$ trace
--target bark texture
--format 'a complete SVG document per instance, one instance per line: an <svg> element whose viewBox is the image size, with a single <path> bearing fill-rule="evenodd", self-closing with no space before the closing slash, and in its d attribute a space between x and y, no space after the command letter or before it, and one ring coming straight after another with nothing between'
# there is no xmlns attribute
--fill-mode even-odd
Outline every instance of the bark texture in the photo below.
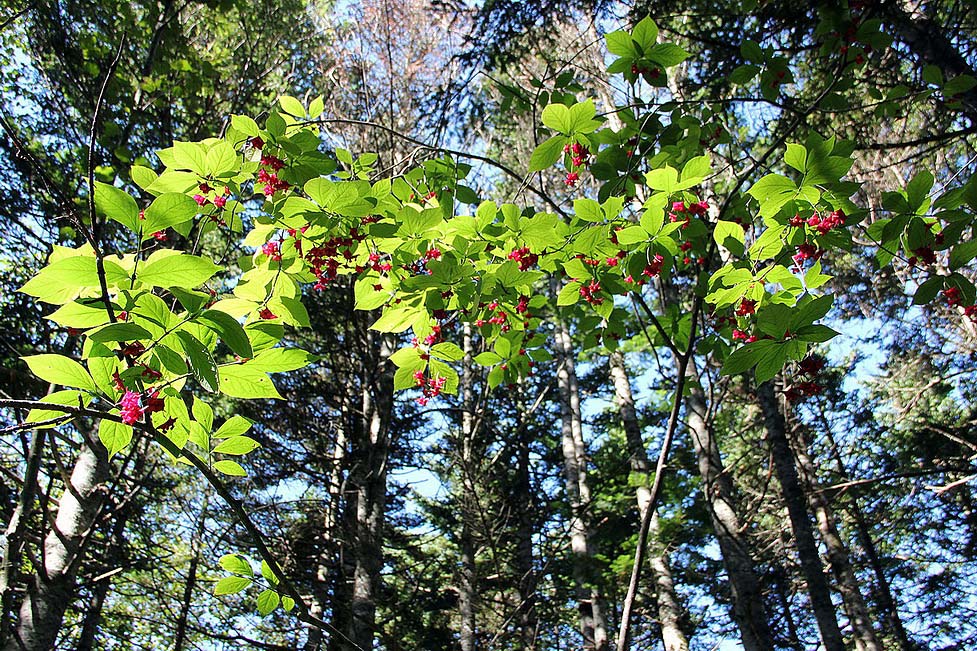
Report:
<svg viewBox="0 0 977 651"><path fill-rule="evenodd" d="M811 508L815 516L820 536L825 546L830 567L847 612L857 651L882 651L882 647L876 635L871 617L852 566L847 548L839 532L834 512L825 496L818 485L815 466L808 452L808 443L797 426L791 429L793 447L798 463L797 468Z"/></svg>
<svg viewBox="0 0 977 651"><path fill-rule="evenodd" d="M689 393L686 401L687 413L686 418L702 481L704 494L732 591L732 616L739 630L745 651L768 651L774 648L763 598L763 593L756 573L747 538L744 534L736 509L732 481L724 467L718 446L707 418L707 406L706 397L692 369L693 376L689 378Z"/></svg>
<svg viewBox="0 0 977 651"><path fill-rule="evenodd" d="M674 583L665 546L661 542L657 509L651 515L649 534L650 547L649 562L654 580L659 624L665 651L688 651L688 640L680 625L683 608L674 587ZM609 358L610 373L615 389L615 397L627 441L631 471L646 479L650 478L652 467L642 438L629 378L623 354L616 350ZM635 489L640 519L644 518L651 501L651 492L648 483L642 483Z"/></svg>
<svg viewBox="0 0 977 651"><path fill-rule="evenodd" d="M560 395L562 450L563 454L566 491L571 508L570 539L573 558L573 573L577 591L581 633L583 637L583 648L589 651L607 651L610 647L601 593L594 580L592 547L590 542L591 530L587 517L591 498L587 475L587 457L583 437L579 395L573 347L568 328L562 321L557 326L555 337L558 387Z"/></svg>
<svg viewBox="0 0 977 651"><path fill-rule="evenodd" d="M108 477L108 461L105 449L99 442L86 440L81 446L70 476L69 484L61 497L57 514L51 530L45 537L41 565L28 583L26 594L19 611L19 617L14 636L5 646L5 651L40 651L54 648L62 624L65 611L74 595L75 578L79 559L84 553L89 531L105 501L104 484Z"/></svg>
<svg viewBox="0 0 977 651"><path fill-rule="evenodd" d="M834 606L831 600L830 588L824 572L806 505L806 499L800 483L794 458L787 438L785 421L779 405L773 383L769 381L760 385L757 391L764 420L765 433L773 458L775 470L789 517L802 572L806 582L811 605L818 627L822 643L827 651L845 651L844 640L838 625Z"/></svg>

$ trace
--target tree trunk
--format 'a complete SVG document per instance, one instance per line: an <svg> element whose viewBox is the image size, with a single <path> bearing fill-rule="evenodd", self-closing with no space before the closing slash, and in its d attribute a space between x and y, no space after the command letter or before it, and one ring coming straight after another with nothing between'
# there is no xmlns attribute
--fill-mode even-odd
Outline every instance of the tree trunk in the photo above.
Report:
<svg viewBox="0 0 977 651"><path fill-rule="evenodd" d="M382 542L385 511L389 449L389 426L393 396L392 376L390 363L386 361L392 351L388 336L375 337L374 333L368 331L365 336L366 346L361 390L361 416L356 441L352 441L351 464L348 481L347 506L353 521L352 544L343 551L353 556L349 619L345 634L362 650L372 650L376 629L376 602L380 587L383 558ZM339 648L354 648L343 642Z"/></svg>
<svg viewBox="0 0 977 651"><path fill-rule="evenodd" d="M459 639L461 651L473 651L477 648L476 631L476 620L477 576L475 562L475 544L471 524L476 516L471 502L476 492L474 484L473 469L474 461L473 448L475 403L473 393L472 348L471 327L468 323L464 326L463 343L464 358L460 384L462 402L460 454L460 473L462 484L462 491L458 498L460 502L462 524L460 534L460 546L461 550L458 587L460 624Z"/></svg>
<svg viewBox="0 0 977 651"><path fill-rule="evenodd" d="M10 629L10 614L13 609L13 595L12 586L16 582L21 563L25 531L34 507L40 463L46 438L46 430L34 430L29 448L25 467L24 480L17 504L8 523L0 550L2 554L2 571L0 571L0 606L2 613L0 620L0 646L6 643Z"/></svg>
<svg viewBox="0 0 977 651"><path fill-rule="evenodd" d="M876 599L888 626L890 634L897 640L900 651L916 651L917 647L910 641L896 606L889 582L870 531L858 502L858 488L853 488L850 493L849 509L855 524L855 529L876 579L877 589ZM824 429L837 470L843 480L850 482L850 478L830 429Z"/></svg>
<svg viewBox="0 0 977 651"><path fill-rule="evenodd" d="M45 538L41 565L27 585L27 592L20 608L18 624L13 638L6 643L6 651L40 651L53 648L62 624L64 613L74 595L75 575L80 557L84 553L88 532L105 500L103 483L108 479L108 461L106 451L99 441L86 438L82 443L71 474L69 484L61 497L57 514L52 529Z"/></svg>
<svg viewBox="0 0 977 651"><path fill-rule="evenodd" d="M639 520L643 520L652 498L648 482L653 469L645 448L634 404L630 381L623 354L616 350L609 357L610 374L615 388L615 396L627 441L631 471L643 479L636 489L636 496L639 512ZM652 514L649 534L651 551L649 558L655 584L659 623L665 651L688 651L688 640L679 623L683 611L675 589L666 551L660 540L657 508Z"/></svg>
<svg viewBox="0 0 977 651"><path fill-rule="evenodd" d="M513 507L516 513L517 523L514 534L516 539L513 565L517 578L517 596L516 619L518 631L516 648L526 651L537 651L538 617L536 606L536 577L533 546L534 522L533 498L530 468L530 447L531 435L526 426L526 406L521 393L516 395L516 431L518 448L513 488Z"/></svg>
<svg viewBox="0 0 977 651"><path fill-rule="evenodd" d="M916 11L907 0L888 0L880 3L879 12L881 19L890 26L891 33L907 45L910 51L917 56L923 65L934 65L941 69L946 79L962 75L977 76L977 72L948 36L945 29L920 11ZM957 95L961 102L963 111L971 121L971 125L977 125L977 89L970 89Z"/></svg>
<svg viewBox="0 0 977 651"><path fill-rule="evenodd" d="M732 616L739 630L745 651L768 651L774 648L763 600L763 594L756 574L747 539L742 530L735 506L732 480L724 468L719 449L710 425L706 421L707 408L706 398L693 371L688 383L689 393L686 402L688 427L697 459L704 494L730 584L732 595Z"/></svg>
<svg viewBox="0 0 977 651"><path fill-rule="evenodd" d="M205 492L191 542L191 557L187 573L180 609L178 616L174 640L173 651L182 651L187 641L187 628L190 610L193 604L193 596L196 586L201 553L202 540L205 530L209 498L209 494Z"/></svg>
<svg viewBox="0 0 977 651"><path fill-rule="evenodd" d="M587 458L583 438L577 379L575 371L575 357L569 331L565 323L561 321L557 325L555 337L558 388L560 394L561 428L566 490L571 509L570 534L574 580L576 585L581 631L583 638L583 649L590 651L608 651L609 644L600 591L594 580L592 547L590 542L591 532L587 516L589 511L590 491L587 479Z"/></svg>
<svg viewBox="0 0 977 651"><path fill-rule="evenodd" d="M814 465L808 453L808 444L798 426L791 429L793 435L794 451L798 463L797 468L807 494L810 506L815 516L821 538L825 545L829 563L844 604L851 625L857 651L882 651L882 647L877 639L869 612L851 564L848 551L839 533L834 514L823 492L819 490L816 472Z"/></svg>
<svg viewBox="0 0 977 651"><path fill-rule="evenodd" d="M801 566L801 570L807 584L812 609L816 619L821 639L826 651L845 651L845 644L838 625L828 583L824 573L806 506L806 499L800 484L794 460L786 434L786 426L772 382L768 381L760 385L757 392L764 419L765 434L773 456L775 469L787 509Z"/></svg>

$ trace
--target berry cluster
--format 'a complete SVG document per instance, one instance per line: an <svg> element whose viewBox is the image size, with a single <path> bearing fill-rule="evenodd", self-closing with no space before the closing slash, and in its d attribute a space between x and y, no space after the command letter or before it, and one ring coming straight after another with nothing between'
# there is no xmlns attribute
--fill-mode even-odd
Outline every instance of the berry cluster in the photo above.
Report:
<svg viewBox="0 0 977 651"><path fill-rule="evenodd" d="M599 305L603 303L604 299L600 294L601 288L600 284L597 280L593 280L588 284L582 284L579 290L580 297L587 302L593 305Z"/></svg>
<svg viewBox="0 0 977 651"><path fill-rule="evenodd" d="M144 414L162 411L164 407L164 403L162 399L158 397L158 391L146 395L145 405L142 402L142 394L130 390L126 390L119 403L121 419L125 424L132 425L141 420Z"/></svg>
<svg viewBox="0 0 977 651"><path fill-rule="evenodd" d="M351 227L347 236L333 236L328 240L312 248L303 256L309 265L316 278L314 289L319 290L325 289L328 283L336 279L340 265L354 269L358 274L368 268L355 264L355 253L359 243L366 238L365 233L361 233L359 228ZM388 272L392 267L389 262L381 263L379 254L374 253L369 256L369 267L379 272ZM298 237L299 233L293 230L288 233L296 239L296 249L302 257L301 242Z"/></svg>
<svg viewBox="0 0 977 651"><path fill-rule="evenodd" d="M737 307L734 313L738 316L745 316L755 314L757 302L749 299L743 299Z"/></svg>
<svg viewBox="0 0 977 651"><path fill-rule="evenodd" d="M230 189L224 185L222 192L218 194L215 189L211 188L208 183L205 182L198 185L199 192L192 197L200 207L204 207L211 203L219 209L223 209L226 205L227 199L230 194Z"/></svg>
<svg viewBox="0 0 977 651"><path fill-rule="evenodd" d="M538 255L530 252L529 246L523 246L525 247L518 248L509 253L507 258L518 263L520 271L524 271L538 263Z"/></svg>
<svg viewBox="0 0 977 651"><path fill-rule="evenodd" d="M423 395L417 399L417 403L422 406L426 406L430 399L437 397L443 389L447 379L441 375L433 378L427 378L424 371L420 370L413 374L417 387L421 388Z"/></svg>
<svg viewBox="0 0 977 651"><path fill-rule="evenodd" d="M785 390L785 396L788 401L793 401L819 394L824 390L824 387L815 381L816 377L820 374L826 363L825 359L821 357L812 355L805 358L798 365L799 371L810 379L799 382L794 384Z"/></svg>
<svg viewBox="0 0 977 651"><path fill-rule="evenodd" d="M271 261L282 261L282 255L279 241L269 241L262 245L262 251Z"/></svg>
<svg viewBox="0 0 977 651"><path fill-rule="evenodd" d="M278 192L286 192L290 189L291 185L278 177L278 172L286 166L285 162L281 159L277 157L263 152L260 161L261 169L259 169L256 179L258 183L263 185L262 192L266 197L271 197ZM254 137L250 139L250 143L255 149L262 150L265 143L260 137Z"/></svg>
<svg viewBox="0 0 977 651"><path fill-rule="evenodd" d="M479 308L483 308L487 307L487 314L483 316L491 315L488 319L482 318L477 319L475 323L477 327L481 327L487 324L499 325L502 332L507 332L512 328L508 321L508 313L500 305L498 301L493 301L486 306L483 302L479 304Z"/></svg>
<svg viewBox="0 0 977 651"><path fill-rule="evenodd" d="M681 229L686 229L691 221L693 216L704 216L708 211L708 202L702 201L688 205L683 201L673 202L669 218L671 222L683 221Z"/></svg>
<svg viewBox="0 0 977 651"><path fill-rule="evenodd" d="M564 146L564 154L570 157L570 163L569 170L565 177L564 182L567 187L574 187L580 178L579 172L588 164L590 153L588 148L578 142L569 143Z"/></svg>

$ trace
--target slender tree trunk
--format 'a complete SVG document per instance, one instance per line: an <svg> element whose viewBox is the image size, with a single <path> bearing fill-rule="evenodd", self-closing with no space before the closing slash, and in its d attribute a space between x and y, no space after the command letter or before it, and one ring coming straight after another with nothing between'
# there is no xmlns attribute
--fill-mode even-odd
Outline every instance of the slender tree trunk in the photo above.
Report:
<svg viewBox="0 0 977 651"><path fill-rule="evenodd" d="M26 528L34 507L40 463L46 438L46 431L34 429L28 452L25 469L24 480L17 504L8 523L2 543L2 571L0 571L0 607L2 607L2 620L0 620L0 646L7 642L10 631L10 615L13 609L13 594L12 587L16 580L20 568Z"/></svg>
<svg viewBox="0 0 977 651"><path fill-rule="evenodd" d="M96 639L101 619L103 606L111 585L111 579L115 572L122 569L125 559L125 547L126 543L125 534L130 518L133 512L133 504L129 502L123 506L121 510L117 512L102 563L106 573L95 582L94 592L89 606L86 610L75 651L93 651L96 647ZM138 471L144 470L145 464L138 464ZM145 448L139 453L145 455Z"/></svg>
<svg viewBox="0 0 977 651"><path fill-rule="evenodd" d="M800 562L802 573L806 581L812 609L819 629L821 639L826 651L845 651L845 645L837 620L828 582L825 576L806 505L807 500L801 487L794 459L786 434L786 426L772 382L768 381L760 385L757 392L764 419L765 434L773 456L775 469L789 517Z"/></svg>
<svg viewBox="0 0 977 651"><path fill-rule="evenodd" d="M474 444L474 375L472 369L472 342L470 325L464 325L463 344L464 357L460 385L462 401L460 454L462 487L462 493L458 497L460 501L462 525L460 535L459 602L460 630L459 639L461 651L473 651L477 648L476 625L477 572L475 562L475 544L471 524L475 517L472 506L472 501L475 497L473 448Z"/></svg>
<svg viewBox="0 0 977 651"><path fill-rule="evenodd" d="M788 591L790 584L789 577L782 567L778 565L775 572L775 582L777 595L780 602L788 637L787 644L789 648L795 651L803 651L805 647L801 644L796 624L790 606Z"/></svg>
<svg viewBox="0 0 977 651"><path fill-rule="evenodd" d="M327 490L328 499L323 516L322 548L318 552L312 589L313 597L310 604L310 610L316 617L322 617L326 606L330 601L329 586L333 585L337 590L341 579L342 563L338 552L340 547L337 543L342 537L338 529L343 498L343 475L347 443L348 397L344 394L340 400L341 407L336 430L336 438L330 460L329 477ZM310 626L303 651L319 651L322 647L325 637L322 629L316 626Z"/></svg>
<svg viewBox="0 0 977 651"><path fill-rule="evenodd" d="M593 563L593 553L590 541L591 531L588 520L590 492L587 476L587 458L583 438L577 379L575 371L575 357L569 331L565 323L559 322L556 329L557 374L562 424L561 428L566 490L571 509L570 539L573 556L573 573L577 591L581 633L583 637L583 648L589 651L606 651L609 647L606 622L602 608L602 596L594 580Z"/></svg>
<svg viewBox="0 0 977 651"><path fill-rule="evenodd" d="M352 543L343 553L354 555L350 601L350 616L346 634L360 649L372 650L376 629L376 604L381 582L383 529L387 494L387 480L389 449L389 426L393 396L392 375L389 362L385 361L391 352L391 344L387 336L377 336L368 331L365 336L368 351L364 365L361 392L361 425L358 438L353 444L347 504L353 515ZM349 644L340 646L345 651Z"/></svg>
<svg viewBox="0 0 977 651"><path fill-rule="evenodd" d="M56 518L52 528L45 538L41 563L27 585L27 592L20 608L19 619L13 638L6 643L5 651L39 651L53 648L62 624L64 613L74 595L75 575L80 557L84 552L88 532L105 500L103 485L108 477L108 461L106 451L98 440L89 435L83 441L71 474L69 484L61 497Z"/></svg>
<svg viewBox="0 0 977 651"><path fill-rule="evenodd" d="M177 621L173 647L173 651L182 651L187 642L188 636L187 628L190 610L193 604L193 596L197 583L203 536L205 532L207 513L209 501L209 494L205 491L191 542L191 557L189 565Z"/></svg>
<svg viewBox="0 0 977 651"><path fill-rule="evenodd" d="M828 560L847 613L854 637L857 651L882 651L882 647L877 639L869 612L850 561L848 551L839 533L834 514L824 494L819 489L815 467L808 453L808 444L798 426L791 429L797 463L797 469L807 494L810 506L815 516L821 538L826 547Z"/></svg>
<svg viewBox="0 0 977 651"><path fill-rule="evenodd" d="M633 398L630 381L623 354L616 350L609 357L610 374L615 388L615 395L627 441L631 471L643 478L636 490L636 496L639 512L639 520L643 520L651 500L651 493L648 483L652 469L642 438ZM682 607L675 589L672 574L665 547L661 542L657 509L652 513L649 532L650 546L649 562L655 583L659 623L665 651L688 651L688 640L680 625Z"/></svg>
<svg viewBox="0 0 977 651"><path fill-rule="evenodd" d="M534 527L532 489L530 470L530 434L527 429L525 419L526 407L521 395L517 397L517 414L516 431L518 440L517 463L515 477L513 502L517 515L516 540L514 566L518 579L517 588L517 623L519 631L517 648L523 651L537 651L538 619L536 605L536 575L534 563L533 540Z"/></svg>
<svg viewBox="0 0 977 651"><path fill-rule="evenodd" d="M707 411L706 398L692 369L693 376L688 379L689 392L686 402L688 427L697 459L705 498L730 584L732 595L732 616L739 630L745 651L768 651L774 647L759 581L755 571L747 538L744 534L736 511L732 481L723 464L719 449L711 428L706 419Z"/></svg>
<svg viewBox="0 0 977 651"><path fill-rule="evenodd" d="M860 543L865 552L876 579L877 590L876 599L881 610L890 633L897 641L900 651L916 651L917 647L910 641L898 611L889 582L870 531L858 502L859 490L855 488L850 492L849 508ZM835 440L830 429L825 430L837 471L843 480L850 481L851 477L847 471Z"/></svg>

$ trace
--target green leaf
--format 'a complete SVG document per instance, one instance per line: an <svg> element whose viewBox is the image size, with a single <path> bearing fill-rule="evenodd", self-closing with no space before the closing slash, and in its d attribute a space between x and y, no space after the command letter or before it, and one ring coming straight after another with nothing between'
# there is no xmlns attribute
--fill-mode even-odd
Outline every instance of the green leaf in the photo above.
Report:
<svg viewBox="0 0 977 651"><path fill-rule="evenodd" d="M658 27L648 15L639 21L635 26L632 32L631 37L636 44L645 52L652 48L657 40L659 32Z"/></svg>
<svg viewBox="0 0 977 651"><path fill-rule="evenodd" d="M285 112L295 117L303 118L306 116L306 112L305 108L300 101L293 97L285 95L279 98L279 103Z"/></svg>
<svg viewBox="0 0 977 651"><path fill-rule="evenodd" d="M647 231L643 226L629 226L615 233L619 244L623 246L638 243L647 242L650 238L652 234Z"/></svg>
<svg viewBox="0 0 977 651"><path fill-rule="evenodd" d="M133 323L121 322L108 324L96 331L87 334L92 341L101 342L122 342L142 340L148 340L153 337L146 329Z"/></svg>
<svg viewBox="0 0 977 651"><path fill-rule="evenodd" d="M279 581L279 577L271 570L271 568L266 561L262 560L261 565L261 573L263 577L273 585L278 585Z"/></svg>
<svg viewBox="0 0 977 651"><path fill-rule="evenodd" d="M398 306L385 309L382 314L369 328L382 332L402 332L406 330L416 323L419 319L428 317L426 311L410 307L402 307Z"/></svg>
<svg viewBox="0 0 977 651"><path fill-rule="evenodd" d="M260 446L260 443L249 437L245 436L233 436L224 440L213 449L213 452L229 455L244 455L249 453Z"/></svg>
<svg viewBox="0 0 977 651"><path fill-rule="evenodd" d="M194 397L191 410L194 418L209 435L213 425L214 415L212 407L201 399Z"/></svg>
<svg viewBox="0 0 977 651"><path fill-rule="evenodd" d="M228 396L247 399L270 398L281 399L281 396L267 374L256 368L250 363L239 365L228 365L220 367L219 374L221 391Z"/></svg>
<svg viewBox="0 0 977 651"><path fill-rule="evenodd" d="M948 80L943 88L944 95L951 96L967 92L977 86L977 81L971 76L965 74L956 76Z"/></svg>
<svg viewBox="0 0 977 651"><path fill-rule="evenodd" d="M581 282L574 281L563 287L559 293L557 300L557 306L563 307L576 304L580 298L580 292Z"/></svg>
<svg viewBox="0 0 977 651"><path fill-rule="evenodd" d="M139 233L138 207L134 199L127 193L111 185L95 181L95 204L97 212L121 224L134 233Z"/></svg>
<svg viewBox="0 0 977 651"><path fill-rule="evenodd" d="M574 105L569 109L569 123L571 132L576 133L592 133L600 123L594 120L596 113L596 109L592 100L588 100Z"/></svg>
<svg viewBox="0 0 977 651"><path fill-rule="evenodd" d="M562 154L564 145L567 143L567 138L561 135L557 135L549 138L538 146L533 152L530 159L529 168L529 173L540 171L548 168L554 165L560 158Z"/></svg>
<svg viewBox="0 0 977 651"><path fill-rule="evenodd" d="M130 169L130 176L133 182L145 191L159 176L152 170L146 167L138 165L133 165ZM99 185L97 181L95 185ZM138 232L137 228L134 232Z"/></svg>
<svg viewBox="0 0 977 651"><path fill-rule="evenodd" d="M692 187L688 184L696 185L711 172L711 160L709 155L704 155L691 158L683 167L682 174L682 182L683 186Z"/></svg>
<svg viewBox="0 0 977 651"><path fill-rule="evenodd" d="M587 198L578 198L573 201L574 213L579 218L589 222L602 222L605 218L604 212L598 202Z"/></svg>
<svg viewBox="0 0 977 651"><path fill-rule="evenodd" d="M282 607L285 612L289 612L293 609L295 605L295 601L290 597L286 595L282 595L281 598Z"/></svg>
<svg viewBox="0 0 977 651"><path fill-rule="evenodd" d="M803 173L807 167L807 149L801 145L790 142L787 146L787 151L784 159L787 164L794 169Z"/></svg>
<svg viewBox="0 0 977 651"><path fill-rule="evenodd" d="M209 309L196 316L194 320L217 333L233 353L243 358L249 358L253 356L252 346L243 327L235 318L223 311L213 309Z"/></svg>
<svg viewBox="0 0 977 651"><path fill-rule="evenodd" d="M646 52L646 57L666 68L673 67L678 65L690 57L690 53L679 46L672 43L663 43L656 45Z"/></svg>
<svg viewBox="0 0 977 651"><path fill-rule="evenodd" d="M214 463L213 465L213 469L227 476L244 477L248 475L242 466L236 462L231 460L221 460Z"/></svg>
<svg viewBox="0 0 977 651"><path fill-rule="evenodd" d="M145 220L143 224L142 236L144 240L152 238L153 233L184 223L194 218L199 210L198 203L185 194L174 192L167 192L157 197L144 212Z"/></svg>
<svg viewBox="0 0 977 651"><path fill-rule="evenodd" d="M762 383L772 378L784 367L787 357L787 346L780 343L775 343L771 347L762 354L757 364L755 371L755 376L757 383Z"/></svg>
<svg viewBox="0 0 977 651"><path fill-rule="evenodd" d="M765 340L761 340L746 345L732 352L725 361L721 370L722 375L737 375L746 371L755 366L773 342Z"/></svg>
<svg viewBox="0 0 977 651"><path fill-rule="evenodd" d="M670 194L677 190L678 182L678 171L668 165L662 168L652 170L646 174L646 184L654 190L658 190Z"/></svg>
<svg viewBox="0 0 977 651"><path fill-rule="evenodd" d="M955 271L967 264L977 256L977 240L970 241L961 243L955 246L950 250L949 261L951 271Z"/></svg>
<svg viewBox="0 0 977 651"><path fill-rule="evenodd" d="M753 63L762 63L764 58L762 50L759 44L754 41L748 39L743 41L740 47L740 51L744 59Z"/></svg>
<svg viewBox="0 0 977 651"><path fill-rule="evenodd" d="M492 351L486 351L474 357L473 361L478 364L484 366L491 366L500 362L504 359L501 356Z"/></svg>
<svg viewBox="0 0 977 651"><path fill-rule="evenodd" d="M74 360L57 354L42 354L38 355L22 357L34 375L41 379L54 384L82 389L94 392L96 388L92 378L84 367Z"/></svg>
<svg viewBox="0 0 977 651"><path fill-rule="evenodd" d="M273 373L286 372L304 368L317 359L316 356L304 350L296 348L289 348L277 347L264 350L257 354L255 358L246 364L249 368L267 373Z"/></svg>
<svg viewBox="0 0 977 651"><path fill-rule="evenodd" d="M239 165L239 160L236 150L228 143L224 141L220 141L212 145L206 156L206 162L208 173L211 177L224 177L233 176Z"/></svg>
<svg viewBox="0 0 977 651"><path fill-rule="evenodd" d="M543 110L541 116L541 120L544 125L556 131L565 135L569 135L572 131L572 125L569 106L558 103L553 103L547 105Z"/></svg>
<svg viewBox="0 0 977 651"><path fill-rule="evenodd" d="M238 554L226 554L219 559L219 564L225 571L248 576L254 576L253 568L247 560Z"/></svg>
<svg viewBox="0 0 977 651"><path fill-rule="evenodd" d="M174 141L173 146L169 151L171 152L173 161L172 167L176 168L189 170L194 173L201 176L206 176L207 172L206 163L206 154L203 145L197 143Z"/></svg>
<svg viewBox="0 0 977 651"><path fill-rule="evenodd" d="M913 299L913 304L918 305L929 303L935 298L938 293L944 286L944 276L932 276L920 285L914 294Z"/></svg>
<svg viewBox="0 0 977 651"><path fill-rule="evenodd" d="M214 589L214 595L219 596L239 593L249 587L253 583L251 579L242 577L230 576L219 580Z"/></svg>
<svg viewBox="0 0 977 651"><path fill-rule="evenodd" d="M44 268L18 291L39 298L41 301L62 304L76 297L79 289L89 287L96 288L100 286L96 258L90 255L73 255L54 261ZM106 281L109 286L116 285L129 279L127 273L117 264L105 259L103 265Z"/></svg>
<svg viewBox="0 0 977 651"><path fill-rule="evenodd" d="M608 51L616 55L624 57L631 57L636 56L631 35L621 30L606 34L605 38L607 45Z"/></svg>
<svg viewBox="0 0 977 651"><path fill-rule="evenodd" d="M186 354L193 377L194 377L207 392L216 393L220 388L217 370L217 365L210 352L201 342L188 332L180 330L175 333L180 340Z"/></svg>
<svg viewBox="0 0 977 651"><path fill-rule="evenodd" d="M153 286L162 287L176 286L186 288L194 288L204 283L212 277L220 268L209 259L185 254L180 254L161 258L151 262L138 271L137 277L139 281Z"/></svg>
<svg viewBox="0 0 977 651"><path fill-rule="evenodd" d="M760 71L758 66L750 64L745 64L735 67L729 77L730 82L735 85L746 85L755 78Z"/></svg>
<svg viewBox="0 0 977 651"><path fill-rule="evenodd" d="M223 423L213 435L213 438L227 438L241 435L249 431L252 425L251 421L244 417L239 415L233 415Z"/></svg>
<svg viewBox="0 0 977 651"><path fill-rule="evenodd" d="M458 361L464 358L464 353L460 347L453 343L449 342L443 342L433 346L430 352L430 356L447 361Z"/></svg>
<svg viewBox="0 0 977 651"><path fill-rule="evenodd" d="M261 592L257 598L257 608L260 615L265 616L271 613L278 607L280 600L278 593L273 590L267 589Z"/></svg>
<svg viewBox="0 0 977 651"><path fill-rule="evenodd" d="M62 326L85 329L107 324L108 316L103 303L94 303L97 307L77 301L65 304L46 318Z"/></svg>
<svg viewBox="0 0 977 651"><path fill-rule="evenodd" d="M355 309L367 311L381 307L391 300L391 292L383 288L384 283L377 277L366 276L357 280L354 287L355 305ZM376 285L380 285L380 290L376 289Z"/></svg>
<svg viewBox="0 0 977 651"><path fill-rule="evenodd" d="M797 339L808 342L817 343L823 343L841 334L827 326L822 324L816 324L803 327L797 330L794 334Z"/></svg>
<svg viewBox="0 0 977 651"><path fill-rule="evenodd" d="M100 440L107 450L109 459L119 452L125 449L130 444L133 434L133 430L131 426L107 419L103 419L99 421L98 435Z"/></svg>
<svg viewBox="0 0 977 651"><path fill-rule="evenodd" d="M715 241L736 256L742 256L744 253L745 232L743 227L738 223L726 221L719 221L716 225L713 234Z"/></svg>
<svg viewBox="0 0 977 651"><path fill-rule="evenodd" d="M758 181L748 190L748 194L754 197L760 205L760 215L765 218L774 216L786 203L799 197L804 199L815 205L820 198L820 194L816 188L806 187L800 188L790 179L778 174L769 174Z"/></svg>

